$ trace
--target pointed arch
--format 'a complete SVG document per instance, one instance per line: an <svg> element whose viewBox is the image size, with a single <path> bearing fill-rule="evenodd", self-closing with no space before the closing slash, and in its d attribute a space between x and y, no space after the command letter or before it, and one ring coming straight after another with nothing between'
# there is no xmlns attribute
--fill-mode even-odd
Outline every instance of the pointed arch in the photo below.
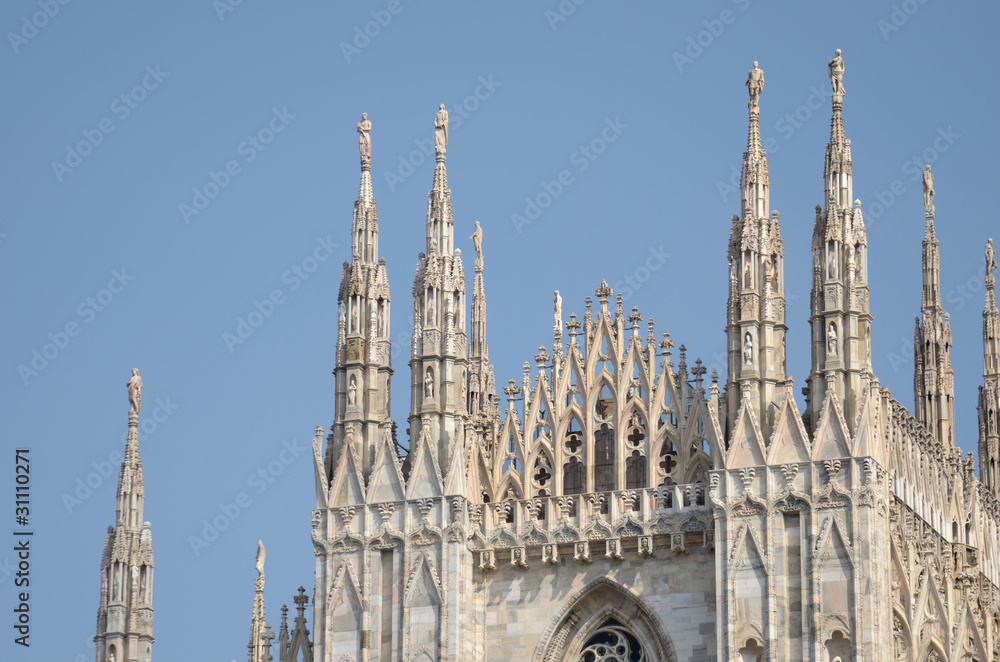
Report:
<svg viewBox="0 0 1000 662"><path fill-rule="evenodd" d="M422 552L416 558L407 583L404 599L405 613L404 627L411 650L416 652L427 651L432 660L438 659L440 648L441 605L440 583L428 555ZM411 655L412 660L417 655Z"/></svg>
<svg viewBox="0 0 1000 662"><path fill-rule="evenodd" d="M677 661L672 643L655 613L640 597L627 588L609 578L601 577L580 588L550 620L535 649L532 662L561 659L574 660L578 659L591 636L611 620L628 626L628 631L635 639L645 653L646 659L673 662Z"/></svg>
<svg viewBox="0 0 1000 662"><path fill-rule="evenodd" d="M360 654L363 607L358 579L351 563L345 559L338 569L326 607L327 639L331 659L345 655L356 656Z"/></svg>

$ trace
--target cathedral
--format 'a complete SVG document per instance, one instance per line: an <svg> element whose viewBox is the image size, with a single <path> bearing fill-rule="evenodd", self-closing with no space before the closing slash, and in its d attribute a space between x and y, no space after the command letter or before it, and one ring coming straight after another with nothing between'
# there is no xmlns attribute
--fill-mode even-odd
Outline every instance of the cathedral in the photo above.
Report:
<svg viewBox="0 0 1000 662"><path fill-rule="evenodd" d="M442 105L434 121L436 162L426 210L426 241L418 255L414 280L407 452L390 415L390 289L386 260L379 256L379 224L371 174L371 121L359 121L360 185L351 223L351 261L344 264L338 299L334 419L330 429L317 428L312 445L316 495L310 530L316 561L313 595L300 588L293 624L284 607L276 637L264 610L264 544L259 545L248 662L366 662L508 661L557 662L983 662L1000 660L1000 430L1000 314L996 304L993 242L986 243L983 372L979 401L979 473L955 444L951 327L942 305L933 176L928 165L923 180L925 219L921 308L914 333L914 407L912 413L881 385L873 371L867 236L860 201L853 198L852 154L844 117L844 62L838 50L828 66L832 87L830 137L824 155L823 204L815 208L809 326L811 363L801 411L787 369L783 243L778 211L770 209L768 165L759 130L764 73L755 62L747 78L749 127L742 165L740 207L732 218L726 310L727 375L711 373L636 308L628 309L605 281L568 316L556 291L550 347L543 347L499 393L487 345L486 277L482 228L455 220L447 178L448 114ZM153 547L149 523L143 523L142 469L136 432L142 382L135 370L129 385L129 435L120 477L115 527L110 527L102 563L96 662L151 662ZM454 246L461 233L473 232L474 258ZM464 268L472 257L471 298Z"/></svg>

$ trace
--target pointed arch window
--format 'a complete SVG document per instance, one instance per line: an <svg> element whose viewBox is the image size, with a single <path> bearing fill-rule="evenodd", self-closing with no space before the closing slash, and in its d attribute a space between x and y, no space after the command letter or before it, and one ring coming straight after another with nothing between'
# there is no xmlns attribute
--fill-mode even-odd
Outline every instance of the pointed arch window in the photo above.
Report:
<svg viewBox="0 0 1000 662"><path fill-rule="evenodd" d="M612 491L617 488L615 460L616 460L616 441L614 428L607 423L603 423L595 434L595 454L594 461L595 491L599 492Z"/></svg>
<svg viewBox="0 0 1000 662"><path fill-rule="evenodd" d="M580 662L647 662L648 658L645 654L639 641L630 630L615 619L609 619L587 640L579 658Z"/></svg>

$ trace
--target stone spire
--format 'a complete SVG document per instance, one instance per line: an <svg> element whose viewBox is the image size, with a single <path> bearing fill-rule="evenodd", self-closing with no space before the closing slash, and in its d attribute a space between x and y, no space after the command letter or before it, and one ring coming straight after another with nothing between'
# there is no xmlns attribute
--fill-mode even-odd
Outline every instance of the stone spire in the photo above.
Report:
<svg viewBox="0 0 1000 662"><path fill-rule="evenodd" d="M481 416L488 419L498 417L498 400L492 366L489 360L489 352L486 340L486 301L483 272L484 268L484 259L482 255L482 229L476 221L476 230L472 237L477 253L475 268L473 295L471 305L470 365L468 410L471 417Z"/></svg>
<svg viewBox="0 0 1000 662"><path fill-rule="evenodd" d="M335 368L336 382L335 420L329 437L325 462L328 481L332 482L335 464L341 456L345 439L353 436L355 451L366 479L371 469L373 450L381 432L391 428L389 395L391 375L390 296L385 260L378 255L379 224L371 177L371 123L365 114L358 126L361 161L361 174L358 198L355 202L351 228L352 257L350 264L345 261L338 299L338 331Z"/></svg>
<svg viewBox="0 0 1000 662"><path fill-rule="evenodd" d="M950 350L952 338L949 316L943 312L940 287L940 262L939 243L934 229L935 207L929 200L933 194L929 165L925 172L925 210L926 224L922 258L923 276L922 305L922 317L917 320L914 342L914 379L915 415L917 420L925 424L939 442L947 448L954 447L954 374L950 360Z"/></svg>
<svg viewBox="0 0 1000 662"><path fill-rule="evenodd" d="M258 547L256 561L256 568L258 576L255 580L255 595L253 605L250 639L248 645L248 662L271 662L272 658L270 651L273 634L266 621L263 594L265 581L264 566L266 550L262 542L258 540Z"/></svg>
<svg viewBox="0 0 1000 662"><path fill-rule="evenodd" d="M777 211L769 211L769 178L766 151L762 146L759 123L759 98L764 86L763 72L755 61L746 83L750 95L748 139L741 172L741 216L733 216L729 249L730 286L727 320L728 361L729 377L727 381L728 426L731 430L742 405L753 407L765 435L769 436L773 422L773 405L779 393L778 386L785 380L785 321L783 277L783 245ZM744 393L749 400L744 403Z"/></svg>
<svg viewBox="0 0 1000 662"><path fill-rule="evenodd" d="M833 88L831 134L826 150L824 169L824 206L817 206L812 246L813 260L813 275L810 316L812 349L811 371L807 391L807 408L804 418L809 428L816 421L827 396L827 383L834 385L834 392L829 394L837 398L852 432L863 388L872 375L870 340L871 320L867 280L867 239L859 199L851 205L853 194L851 143L846 137L842 112L844 91L843 82L844 64L839 49L828 67Z"/></svg>
<svg viewBox="0 0 1000 662"><path fill-rule="evenodd" d="M148 662L151 656L153 615L152 600L153 574L153 555L150 524L143 521L144 493L142 462L139 455L138 421L141 404L142 378L134 368L127 384L130 406L125 457L120 470L117 493L116 524L108 530L102 562L100 603L95 641L97 662Z"/></svg>
<svg viewBox="0 0 1000 662"><path fill-rule="evenodd" d="M409 418L411 446L410 460L419 440L429 440L432 445L427 450L438 462L442 474L447 471L452 452L464 438L464 422L467 412L469 368L466 323L466 286L460 250L454 248L455 225L445 163L448 134L448 116L443 104L435 118L435 170L426 213L426 253L419 253L414 286L414 326L411 353L411 409Z"/></svg>
<svg viewBox="0 0 1000 662"><path fill-rule="evenodd" d="M984 385L980 390L978 406L979 420L979 444L980 478L984 485L995 494L1000 495L1000 433L998 427L997 415L1000 410L1000 321L995 294L995 279L994 272L997 267L992 239L989 239L985 251L986 262L985 275L986 301L983 315Z"/></svg>

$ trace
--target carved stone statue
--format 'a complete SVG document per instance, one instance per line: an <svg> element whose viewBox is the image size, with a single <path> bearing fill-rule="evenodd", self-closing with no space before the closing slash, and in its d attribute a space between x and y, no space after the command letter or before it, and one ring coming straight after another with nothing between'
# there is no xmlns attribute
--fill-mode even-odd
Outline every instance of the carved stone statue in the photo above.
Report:
<svg viewBox="0 0 1000 662"><path fill-rule="evenodd" d="M841 56L841 49L836 49L835 56L828 64L828 70L831 80L834 96L843 96L846 92L843 85L843 77L845 69L844 61Z"/></svg>
<svg viewBox="0 0 1000 662"><path fill-rule="evenodd" d="M144 385L137 369L133 367L131 376L127 383L127 387L130 405L130 412L138 414L141 408L141 390Z"/></svg>
<svg viewBox="0 0 1000 662"><path fill-rule="evenodd" d="M266 549L262 542L259 539L255 566L258 573L258 578L264 578L264 566L266 555Z"/></svg>
<svg viewBox="0 0 1000 662"><path fill-rule="evenodd" d="M745 264L744 277L744 288L751 288L753 285L751 268L749 263Z"/></svg>
<svg viewBox="0 0 1000 662"><path fill-rule="evenodd" d="M744 361L746 365L751 365L753 361L753 341L752 336L748 331L745 335L744 348Z"/></svg>
<svg viewBox="0 0 1000 662"><path fill-rule="evenodd" d="M385 309L384 305L378 305L377 322L377 333L380 337L385 335Z"/></svg>
<svg viewBox="0 0 1000 662"><path fill-rule="evenodd" d="M348 390L348 406L355 406L357 402L357 389L356 378L353 376L351 376L349 385Z"/></svg>
<svg viewBox="0 0 1000 662"><path fill-rule="evenodd" d="M925 209L930 209L932 206L935 193L933 182L934 177L931 172L931 166L926 164L923 176L923 189Z"/></svg>
<svg viewBox="0 0 1000 662"><path fill-rule="evenodd" d="M357 124L357 131L359 135L359 147L362 160L370 160L371 156L371 143L370 132L372 127L371 123L367 118L367 113L363 113L361 121Z"/></svg>
<svg viewBox="0 0 1000 662"><path fill-rule="evenodd" d="M555 294L554 305L554 320L556 325L559 326L561 325L562 315L562 299L560 294L557 289L554 294Z"/></svg>
<svg viewBox="0 0 1000 662"><path fill-rule="evenodd" d="M992 243L992 238L989 238L987 244L985 251L986 259L986 266L988 274L992 275L992 274L997 268L997 263L995 259L995 252Z"/></svg>
<svg viewBox="0 0 1000 662"><path fill-rule="evenodd" d="M837 279L837 264L835 259L835 255L832 250L828 255L828 279Z"/></svg>
<svg viewBox="0 0 1000 662"><path fill-rule="evenodd" d="M438 112L435 117L435 149L438 151L444 151L448 142L449 122L448 115L444 104L440 104Z"/></svg>
<svg viewBox="0 0 1000 662"><path fill-rule="evenodd" d="M428 369L425 376L424 385L424 395L426 399L431 400L434 398L434 381L432 371Z"/></svg>
<svg viewBox="0 0 1000 662"><path fill-rule="evenodd" d="M482 244L483 232L479 222L475 221L475 230L469 239L473 239L474 247L478 260L482 260Z"/></svg>
<svg viewBox="0 0 1000 662"><path fill-rule="evenodd" d="M828 346L828 354L835 357L838 353L837 336L836 323L830 322L828 329L828 336L827 340Z"/></svg>
<svg viewBox="0 0 1000 662"><path fill-rule="evenodd" d="M762 69L758 69L758 61L753 61L753 70L750 70L746 84L750 97L750 107L754 108L758 107L759 98L765 83Z"/></svg>

